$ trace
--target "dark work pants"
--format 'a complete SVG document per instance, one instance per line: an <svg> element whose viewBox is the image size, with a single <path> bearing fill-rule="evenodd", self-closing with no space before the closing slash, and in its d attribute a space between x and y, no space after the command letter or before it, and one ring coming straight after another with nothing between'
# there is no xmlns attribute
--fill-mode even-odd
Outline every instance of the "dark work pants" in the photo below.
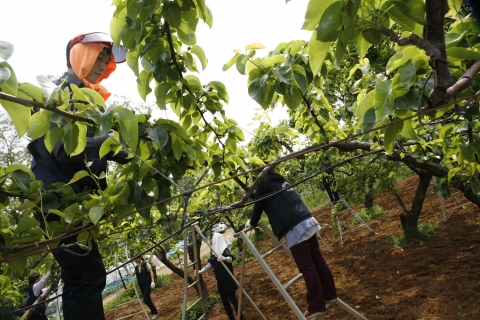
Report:
<svg viewBox="0 0 480 320"><path fill-rule="evenodd" d="M62 300L64 320L105 320L102 297L102 292L105 286L106 280L106 273L102 258L99 252L97 242L93 242L91 251L85 256L78 256L66 251L54 251L53 255L61 267L61 276L64 283L62 296ZM71 247L68 249L79 254L85 254L85 250L78 247Z"/></svg>
<svg viewBox="0 0 480 320"><path fill-rule="evenodd" d="M235 320L235 316L231 307L230 302L234 307L236 313L238 309L238 301L235 295L235 291L225 292L221 289L221 285L218 285L218 292L220 296L223 305L229 319L230 320ZM243 319L243 315L242 314L241 319Z"/></svg>
<svg viewBox="0 0 480 320"><path fill-rule="evenodd" d="M44 313L42 314L32 314L29 318L29 320L48 320L45 314Z"/></svg>
<svg viewBox="0 0 480 320"><path fill-rule="evenodd" d="M143 287L140 288L142 292L144 302L149 308L153 315L154 314L158 314L158 312L152 301L150 296L151 290L150 283L149 283Z"/></svg>
<svg viewBox="0 0 480 320"><path fill-rule="evenodd" d="M299 270L303 275L307 290L306 298L307 297L308 310L311 312L318 312L325 311L326 309L325 301L329 301L337 298L336 288L333 277L328 265L325 260L320 251L318 241L315 234L311 238L295 245L290 248L292 255Z"/></svg>

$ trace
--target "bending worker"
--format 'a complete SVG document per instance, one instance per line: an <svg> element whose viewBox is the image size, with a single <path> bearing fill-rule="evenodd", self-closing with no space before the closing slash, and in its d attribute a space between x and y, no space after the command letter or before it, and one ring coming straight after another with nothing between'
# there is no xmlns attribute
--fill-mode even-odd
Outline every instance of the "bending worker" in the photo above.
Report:
<svg viewBox="0 0 480 320"><path fill-rule="evenodd" d="M316 233L320 230L320 226L296 192L283 177L272 169L257 188L254 198L260 200L255 203L251 220L246 222L245 229L256 227L264 210L267 215L274 234L280 239L285 236L287 245L291 252L298 269L303 275L307 290L306 296L308 307L304 314L306 319L315 319L325 311L329 301L337 298L335 283L329 267L320 251ZM273 192L279 192L269 197L264 197Z"/></svg>
<svg viewBox="0 0 480 320"><path fill-rule="evenodd" d="M29 278L29 284L27 298L27 306L32 306L35 302L41 295L43 292L43 288L46 282L50 276L50 271L42 277L39 273L32 274ZM31 320L48 320L45 313L46 309L45 301L36 307L29 318Z"/></svg>

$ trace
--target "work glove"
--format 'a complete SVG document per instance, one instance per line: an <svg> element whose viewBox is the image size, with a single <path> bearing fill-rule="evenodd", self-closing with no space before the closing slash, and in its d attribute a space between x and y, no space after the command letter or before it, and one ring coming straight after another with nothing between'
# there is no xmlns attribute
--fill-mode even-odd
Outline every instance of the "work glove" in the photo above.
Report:
<svg viewBox="0 0 480 320"><path fill-rule="evenodd" d="M194 274L196 277L198 273L198 275L202 274L202 272L200 269L197 273L197 270L194 270Z"/></svg>
<svg viewBox="0 0 480 320"><path fill-rule="evenodd" d="M151 282L151 286L150 284L151 289L154 289L155 287L155 282Z"/></svg>
<svg viewBox="0 0 480 320"><path fill-rule="evenodd" d="M222 255L220 255L217 259L218 261L222 261L228 263L232 263L232 258L230 257L226 257Z"/></svg>
<svg viewBox="0 0 480 320"><path fill-rule="evenodd" d="M251 227L250 220L248 220L245 224L245 229L250 229Z"/></svg>

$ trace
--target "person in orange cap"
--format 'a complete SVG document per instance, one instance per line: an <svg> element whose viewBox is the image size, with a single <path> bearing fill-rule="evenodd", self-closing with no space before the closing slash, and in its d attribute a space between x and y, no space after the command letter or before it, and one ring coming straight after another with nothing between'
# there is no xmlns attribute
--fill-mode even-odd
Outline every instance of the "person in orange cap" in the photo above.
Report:
<svg viewBox="0 0 480 320"><path fill-rule="evenodd" d="M91 249L77 244L77 235L61 240L53 254L61 267L61 274L64 284L62 296L63 300L63 314L65 320L101 320L105 319L103 307L102 294L106 281L106 273L104 264L97 245L94 239L90 239L92 244ZM71 156L66 153L63 142L59 141L54 147L52 152L47 151L43 137L34 140L29 143L28 148L33 157L31 168L37 180L43 181L43 189L47 190L54 182L56 188L61 188L58 183L67 184L78 171L87 170L97 177L105 176L101 172L107 172L107 161L111 160L121 164L129 161L127 152L123 151L117 154L110 153L100 159L99 151L102 144L110 135L95 136L94 128L89 126L86 135L86 146L84 151L77 155ZM106 100L110 95L107 89L101 85L102 80L108 78L115 70L116 64L125 61L126 50L120 47L115 46L109 35L99 32L77 35L67 43L67 72L54 83L58 85L62 84L63 88L69 87L73 84L81 88L85 87L96 91ZM41 207L44 202L40 202L36 215L41 227L45 229L45 224L54 221L59 221L60 217L54 214L48 214L49 209L63 210L61 201L50 201L47 208ZM97 182L89 176L81 179L70 185L75 192L90 192L106 188L106 178L100 178ZM67 245L69 250L62 250L62 245ZM59 125L52 122L51 128ZM72 102L71 110L76 108Z"/></svg>

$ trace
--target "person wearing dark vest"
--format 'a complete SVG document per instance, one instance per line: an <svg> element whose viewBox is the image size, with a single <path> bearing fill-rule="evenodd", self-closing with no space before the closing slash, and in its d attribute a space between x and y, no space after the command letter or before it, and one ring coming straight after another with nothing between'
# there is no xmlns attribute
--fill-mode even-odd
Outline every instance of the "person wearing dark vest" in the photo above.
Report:
<svg viewBox="0 0 480 320"><path fill-rule="evenodd" d="M74 235L61 240L58 247L64 244L70 245L69 252L61 250L52 253L61 267L61 276L64 284L62 296L63 315L65 320L105 320L102 297L102 292L106 283L106 270L95 239L90 239L91 247L90 251L75 245L78 236ZM111 152L100 159L99 152L102 143L108 139L109 134L95 136L95 128L89 125L84 137L86 145L84 151L74 156L67 154L64 144L61 140L56 143L51 152L47 149L44 137L37 138L28 143L28 149L33 157L31 167L36 179L42 181L44 191L48 191L51 186L57 183L68 184L77 172L87 170L97 177L107 176L109 160L124 164L129 162L128 153L123 150L117 154ZM71 89L74 84L80 88L88 88L97 92L106 100L110 95L107 89L101 85L102 80L107 78L116 70L116 64L126 60L126 50L113 44L113 41L109 35L101 32L93 32L76 36L68 41L66 48L67 71L54 83L58 85L62 84L62 89ZM69 184L75 192L94 192L99 189L105 189L107 185L105 177L95 181L92 177L88 176ZM59 216L48 212L49 208L42 208L40 200L36 215L41 227L45 230L45 224L60 220ZM71 103L71 110L75 111L75 104ZM54 127L59 125L53 122L49 126Z"/></svg>
<svg viewBox="0 0 480 320"><path fill-rule="evenodd" d="M223 262L232 275L234 274L232 264L234 257L230 252L232 244L229 240L222 235L225 231L227 227L225 224L221 223L213 226L212 230L213 234L212 241L212 246L213 250L211 256L208 261L208 264L197 273L201 274L210 270L212 268L217 282L217 290L229 320L234 320L235 318L230 304L232 304L236 312L238 311L238 301L235 295L235 292L237 288L237 284L224 267L221 262ZM241 316L240 320L244 320L243 314Z"/></svg>
<svg viewBox="0 0 480 320"><path fill-rule="evenodd" d="M327 163L327 168L324 172L328 174L323 176L322 175L322 180L324 187L325 190L328 196L330 203L333 205L340 201L341 200L339 192L338 192L335 180L334 173L334 168L329 164L331 163Z"/></svg>
<svg viewBox="0 0 480 320"><path fill-rule="evenodd" d="M337 299L336 287L332 273L320 250L316 234L321 228L297 193L283 177L271 169L258 187L255 193L255 202L251 219L244 224L246 229L257 226L263 212L267 214L273 232L279 240L285 236L287 246L290 250L297 267L302 274L307 288L306 296L308 307L304 314L306 320L315 319L324 312L331 301Z"/></svg>
<svg viewBox="0 0 480 320"><path fill-rule="evenodd" d="M27 301L27 307L32 306L35 302L41 295L43 292L43 288L46 282L50 276L50 272L42 277L39 273L32 274L29 278L29 283ZM45 303L41 303L34 309L29 319L32 320L48 320L45 314L46 308Z"/></svg>
<svg viewBox="0 0 480 320"><path fill-rule="evenodd" d="M150 296L151 290L155 288L154 274L151 267L149 263L143 260L143 256L139 254L135 255L133 260L135 263L135 273L137 280L139 286L143 296L144 303L148 306L152 313L152 320L156 319L159 315L157 310ZM133 274L124 266L126 271L129 276L133 276Z"/></svg>

